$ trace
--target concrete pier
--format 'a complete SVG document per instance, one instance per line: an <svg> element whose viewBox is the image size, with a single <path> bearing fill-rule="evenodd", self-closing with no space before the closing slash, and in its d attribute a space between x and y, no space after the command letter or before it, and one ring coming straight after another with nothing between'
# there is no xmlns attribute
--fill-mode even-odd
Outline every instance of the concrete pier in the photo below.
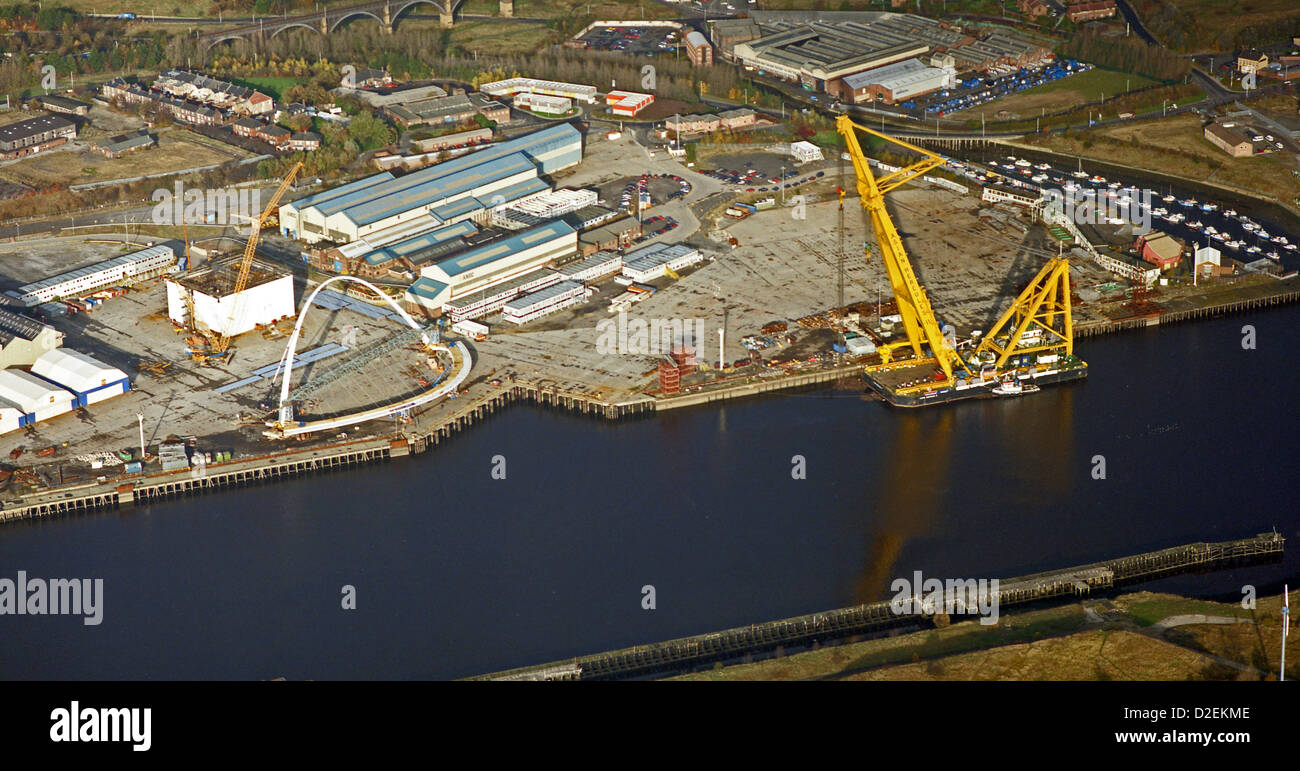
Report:
<svg viewBox="0 0 1300 771"><path fill-rule="evenodd" d="M813 649L823 642L880 632L895 627L925 625L932 616L923 612L896 613L889 600L752 625L494 673L472 678L479 680L572 680L613 679L686 671L710 662L741 659L759 652L785 655L791 647ZM1217 543L1195 543L1062 570L1000 580L996 596L999 607L1062 598L1073 598L1111 589L1121 584L1141 582L1185 572L1216 570L1236 565L1281 560L1285 539L1275 532L1249 538Z"/></svg>

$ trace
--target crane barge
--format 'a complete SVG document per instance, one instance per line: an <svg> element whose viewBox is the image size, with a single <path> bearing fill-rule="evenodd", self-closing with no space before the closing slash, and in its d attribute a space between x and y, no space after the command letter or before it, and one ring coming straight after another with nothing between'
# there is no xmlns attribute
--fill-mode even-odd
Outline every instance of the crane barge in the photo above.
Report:
<svg viewBox="0 0 1300 771"><path fill-rule="evenodd" d="M900 236L885 206L885 194L944 164L943 156L858 124L843 113L836 118L836 129L843 137L854 171L861 204L870 219L903 327L901 339L878 346L881 362L867 366L864 374L871 387L895 406L914 407L989 395L1005 382L1042 385L1082 379L1087 376L1087 364L1074 355L1068 259L1062 256L1050 259L986 334L973 333L970 341L958 344L953 327L939 325L927 295L914 270ZM877 178L858 140L857 131L880 138L922 156L919 161Z"/></svg>

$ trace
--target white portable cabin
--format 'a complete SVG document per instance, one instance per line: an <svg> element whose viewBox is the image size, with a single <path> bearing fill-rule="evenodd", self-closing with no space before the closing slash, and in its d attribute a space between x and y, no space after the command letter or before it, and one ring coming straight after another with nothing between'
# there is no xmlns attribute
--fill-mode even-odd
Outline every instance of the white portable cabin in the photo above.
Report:
<svg viewBox="0 0 1300 771"><path fill-rule="evenodd" d="M75 394L75 406L87 406L123 394L131 388L129 378L123 371L103 363L84 353L59 347L42 354L31 366L32 373L65 388Z"/></svg>
<svg viewBox="0 0 1300 771"><path fill-rule="evenodd" d="M24 412L26 419L24 425L49 419L73 410L76 397L70 392L26 371L14 369L0 370L0 400L11 402Z"/></svg>

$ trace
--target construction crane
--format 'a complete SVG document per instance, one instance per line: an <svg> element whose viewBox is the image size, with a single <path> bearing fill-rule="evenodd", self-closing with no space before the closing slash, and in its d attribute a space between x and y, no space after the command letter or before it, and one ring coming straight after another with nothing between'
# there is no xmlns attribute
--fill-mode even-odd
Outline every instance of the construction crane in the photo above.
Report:
<svg viewBox="0 0 1300 771"><path fill-rule="evenodd" d="M191 354L195 361L206 363L225 356L234 338L228 332L238 316L239 296L247 287L256 250L259 243L262 226L278 208L279 202L288 189L297 175L304 167L303 162L296 162L283 179L268 203L258 217L250 222L250 234L241 259L237 276L231 295L233 299L231 313L223 330L213 330L211 342L207 349L196 346L191 347ZM187 293L188 309L193 319L193 304L192 293Z"/></svg>
<svg viewBox="0 0 1300 771"><path fill-rule="evenodd" d="M1082 377L1087 365L1073 358L1072 330L1068 260L1060 256L1049 261L972 351L958 352L951 328L940 328L927 295L915 273L900 236L885 206L885 194L944 164L946 159L935 153L855 123L845 114L836 118L836 130L843 136L855 173L862 207L869 215L904 330L903 340L878 346L881 362L867 367L868 377L893 370L937 368L930 377L894 378L885 388L889 395L904 397L945 390L978 378L982 382L991 367L1000 378L1002 372L1022 367L1031 354L1042 354L1045 358L1064 359L1069 378ZM885 140L921 156L920 160L877 178L858 140L857 131Z"/></svg>

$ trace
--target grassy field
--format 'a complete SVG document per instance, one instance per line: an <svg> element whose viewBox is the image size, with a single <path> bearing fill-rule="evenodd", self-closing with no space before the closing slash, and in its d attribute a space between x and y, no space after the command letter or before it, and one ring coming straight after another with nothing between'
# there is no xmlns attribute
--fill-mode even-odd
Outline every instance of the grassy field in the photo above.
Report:
<svg viewBox="0 0 1300 771"><path fill-rule="evenodd" d="M1033 136L1026 139L1027 143L1074 155L1078 155L1213 183L1272 196L1287 204L1300 195L1300 179L1290 172L1297 168L1296 159L1288 153L1274 153L1248 158L1232 158L1205 139L1200 119L1191 115L1180 115L1167 118L1129 123L1074 133L1067 137L1058 134Z"/></svg>
<svg viewBox="0 0 1300 771"><path fill-rule="evenodd" d="M305 80L301 78L268 76L260 76L258 77L243 77L231 79L233 83L253 88L269 95L279 101L283 101L285 92L290 88Z"/></svg>
<svg viewBox="0 0 1300 771"><path fill-rule="evenodd" d="M556 41L556 33L547 26L525 22L472 20L457 22L450 34L450 42L472 52L477 51L485 54L502 55L518 54L536 51L544 45Z"/></svg>
<svg viewBox="0 0 1300 771"><path fill-rule="evenodd" d="M1141 626L1148 626L1162 619L1179 614L1201 614L1209 616L1231 616L1249 618L1250 613L1239 605L1202 601L1188 600L1181 598L1159 596L1134 602L1127 607L1128 611Z"/></svg>
<svg viewBox="0 0 1300 771"><path fill-rule="evenodd" d="M1056 112L1088 102L1097 102L1104 97L1111 98L1130 90L1155 85L1155 81L1137 75L1094 69L1006 96L964 112L983 112L990 117L1000 110L1006 110L1017 115L1033 115Z"/></svg>
<svg viewBox="0 0 1300 771"><path fill-rule="evenodd" d="M833 679L858 680L1188 680L1259 679L1264 671L1276 671L1280 650L1280 597L1261 598L1255 611L1232 605L1143 592L1114 599L1115 612L1103 622L1088 619L1081 604L1004 615L996 626L982 626L974 621L882 639L860 642L680 676L681 680L784 680ZM1171 616L1189 614L1239 616L1253 623L1226 625L1199 624L1172 628L1160 636L1142 632L1150 623ZM1300 672L1300 663L1288 662L1288 678ZM1241 665L1237 668L1214 659L1218 656Z"/></svg>
<svg viewBox="0 0 1300 771"><path fill-rule="evenodd" d="M158 147L111 160L88 149L44 152L0 168L0 178L39 188L61 183L69 185L175 171L250 157L248 153L236 147L199 137L183 129L164 129L160 132Z"/></svg>
<svg viewBox="0 0 1300 771"><path fill-rule="evenodd" d="M124 12L134 13L139 19L144 19L151 15L195 17L204 16L217 16L216 4L210 0L57 0L53 5L67 7L85 14L116 14Z"/></svg>

